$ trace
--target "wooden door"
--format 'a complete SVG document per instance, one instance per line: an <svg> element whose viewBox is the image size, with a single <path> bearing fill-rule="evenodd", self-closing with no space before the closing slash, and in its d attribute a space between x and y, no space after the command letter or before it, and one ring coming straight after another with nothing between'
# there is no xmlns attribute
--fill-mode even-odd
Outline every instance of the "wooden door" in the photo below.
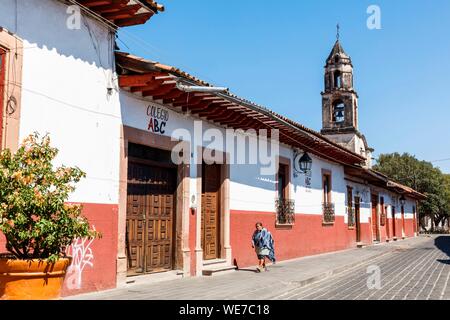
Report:
<svg viewBox="0 0 450 320"><path fill-rule="evenodd" d="M373 239L376 241L380 240L379 239L379 235L378 216L377 210L378 204L378 196L376 195L372 195L372 225Z"/></svg>
<svg viewBox="0 0 450 320"><path fill-rule="evenodd" d="M356 242L361 242L361 234L360 215L360 199L359 197L355 197L355 216L356 234Z"/></svg>
<svg viewBox="0 0 450 320"><path fill-rule="evenodd" d="M145 273L150 273L169 270L173 269L173 245L176 179L176 170L147 164L140 162L129 162L128 169L127 210L127 247L128 271L129 275Z"/></svg>
<svg viewBox="0 0 450 320"><path fill-rule="evenodd" d="M402 237L406 236L405 218L405 211L404 206L401 206L401 211L402 227Z"/></svg>
<svg viewBox="0 0 450 320"><path fill-rule="evenodd" d="M220 192L220 165L205 165L204 163L202 173L202 219L201 224L202 228L201 232L202 236L201 242L203 251L203 260L212 260L220 257L220 238L219 229L220 217L219 213L220 207L219 208Z"/></svg>
<svg viewBox="0 0 450 320"><path fill-rule="evenodd" d="M386 229L386 238L389 239L390 237L390 229L388 219L388 207L386 206L384 206L384 212L386 223L385 221Z"/></svg>
<svg viewBox="0 0 450 320"><path fill-rule="evenodd" d="M396 236L396 209L393 205L392 207L392 226L393 238L396 238L397 234Z"/></svg>

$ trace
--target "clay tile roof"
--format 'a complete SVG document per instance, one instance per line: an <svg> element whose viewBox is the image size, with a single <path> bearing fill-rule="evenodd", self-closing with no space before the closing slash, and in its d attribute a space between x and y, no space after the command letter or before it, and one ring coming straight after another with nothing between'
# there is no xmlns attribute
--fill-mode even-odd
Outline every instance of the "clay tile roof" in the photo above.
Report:
<svg viewBox="0 0 450 320"><path fill-rule="evenodd" d="M392 180L386 175L380 172L373 169L364 168L360 166L353 166L345 168L346 173L355 176L362 178L368 181L372 184L387 189L396 193L403 194L410 197L418 200L422 200L427 198L427 196L407 186L401 184Z"/></svg>
<svg viewBox="0 0 450 320"><path fill-rule="evenodd" d="M143 24L147 22L153 15L165 10L164 6L152 0L75 0L80 6L101 16L115 26L122 27Z"/></svg>
<svg viewBox="0 0 450 320"><path fill-rule="evenodd" d="M421 199L425 199L428 197L427 196L409 187L393 181L391 180L390 179L387 183L387 187L391 187L396 189L400 191L398 192L404 193L414 198Z"/></svg>
<svg viewBox="0 0 450 320"><path fill-rule="evenodd" d="M285 142L291 145L308 151L321 157L335 162L347 164L355 164L364 162L365 158L337 144L323 136L319 133L306 127L271 110L246 99L241 98L231 92L214 94L219 99L234 104L241 107L247 113L258 114L258 117L264 118L267 124L274 129L281 129L284 133ZM148 60L122 52L116 52L116 58L119 74L123 76L136 74L141 75L148 73L165 72L179 80L190 83L191 85L206 86L213 86L213 85L175 67ZM176 91L176 86L171 89ZM140 91L138 87L136 91ZM246 117L245 113L242 117Z"/></svg>

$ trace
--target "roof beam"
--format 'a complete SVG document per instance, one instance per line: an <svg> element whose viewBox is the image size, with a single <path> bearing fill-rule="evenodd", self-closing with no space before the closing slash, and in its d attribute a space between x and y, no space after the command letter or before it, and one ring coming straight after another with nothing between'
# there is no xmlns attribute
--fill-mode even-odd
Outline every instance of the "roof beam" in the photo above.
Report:
<svg viewBox="0 0 450 320"><path fill-rule="evenodd" d="M165 94L169 92L175 88L175 85L173 84L162 84L155 89L153 90L143 91L142 94L144 97L151 96L157 96Z"/></svg>

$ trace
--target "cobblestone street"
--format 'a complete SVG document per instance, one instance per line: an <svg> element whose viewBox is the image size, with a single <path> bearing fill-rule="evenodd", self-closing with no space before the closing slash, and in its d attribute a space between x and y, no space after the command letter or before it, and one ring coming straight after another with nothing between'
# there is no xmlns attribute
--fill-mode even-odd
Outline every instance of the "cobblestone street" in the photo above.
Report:
<svg viewBox="0 0 450 320"><path fill-rule="evenodd" d="M434 237L412 248L400 248L387 255L341 274L300 289L289 290L282 294L272 297L278 299L336 299L349 300L353 299L364 300L411 300L415 299L430 300L450 299L450 288L449 284L450 272L450 237ZM367 273L369 265L379 267L381 272L381 289L368 289L367 280L369 276Z"/></svg>
<svg viewBox="0 0 450 320"><path fill-rule="evenodd" d="M343 299L347 300L382 299L450 299L450 236L422 236L417 238L334 253L320 255L277 264L268 268L269 272L258 274L251 268L212 277L188 278L163 282L134 285L99 293L69 297L73 299L167 300L171 299L202 300L259 300L272 299L276 300L305 299ZM372 274L367 272L374 269L379 270L380 288L369 289L367 283Z"/></svg>

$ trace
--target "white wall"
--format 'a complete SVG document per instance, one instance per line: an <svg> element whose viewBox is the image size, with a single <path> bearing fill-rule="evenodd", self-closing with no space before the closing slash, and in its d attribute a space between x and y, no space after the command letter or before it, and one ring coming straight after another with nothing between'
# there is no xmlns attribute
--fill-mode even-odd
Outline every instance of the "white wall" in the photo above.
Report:
<svg viewBox="0 0 450 320"><path fill-rule="evenodd" d="M113 74L112 35L107 28L84 16L79 30L71 30L67 28L66 22L69 16L66 12L67 6L59 1L51 0L18 0L16 13L15 0L1 0L0 25L23 39L24 49L22 103L20 130L20 141L35 130L41 133L50 133L53 144L61 150L56 163L68 166L78 166L87 173L87 178L82 181L70 200L77 202L108 203L118 203L120 114L118 93ZM116 87L111 96L107 94L107 87Z"/></svg>
<svg viewBox="0 0 450 320"><path fill-rule="evenodd" d="M370 187L366 185L361 184L349 181L346 181L346 185L352 187L353 189L353 197L358 196L360 197L360 222L363 223L369 223L369 217L371 217L371 196Z"/></svg>

